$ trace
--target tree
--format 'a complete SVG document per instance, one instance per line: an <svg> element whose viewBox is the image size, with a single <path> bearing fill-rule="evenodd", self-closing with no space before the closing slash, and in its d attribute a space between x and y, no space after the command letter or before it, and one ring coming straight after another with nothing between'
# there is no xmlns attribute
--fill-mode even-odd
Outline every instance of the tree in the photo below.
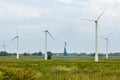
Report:
<svg viewBox="0 0 120 80"><path fill-rule="evenodd" d="M7 56L9 54L7 52L3 51L1 51L0 54L0 56Z"/></svg>
<svg viewBox="0 0 120 80"><path fill-rule="evenodd" d="M42 52L38 52L38 56L42 56Z"/></svg>
<svg viewBox="0 0 120 80"><path fill-rule="evenodd" d="M36 52L31 55L35 56L42 56L42 52Z"/></svg>
<svg viewBox="0 0 120 80"><path fill-rule="evenodd" d="M37 56L37 52L35 52L31 55L36 56Z"/></svg>
<svg viewBox="0 0 120 80"><path fill-rule="evenodd" d="M25 52L23 55L26 56L30 55L29 54Z"/></svg>

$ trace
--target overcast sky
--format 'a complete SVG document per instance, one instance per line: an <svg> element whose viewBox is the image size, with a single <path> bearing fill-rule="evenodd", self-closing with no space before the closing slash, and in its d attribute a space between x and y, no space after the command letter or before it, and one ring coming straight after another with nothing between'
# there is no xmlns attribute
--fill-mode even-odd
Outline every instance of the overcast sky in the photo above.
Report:
<svg viewBox="0 0 120 80"><path fill-rule="evenodd" d="M0 49L3 50L3 42L5 42L7 46L6 50L10 52L16 52L16 41L11 41L13 42L9 41L16 36L16 27L18 27L19 31L20 40L20 44L19 48L20 52L27 52L28 50L31 52L36 52L40 51L44 52L45 35L44 30L47 29L54 36L55 40L54 40L50 37L48 37L48 51L57 52L61 53L62 51L63 53L64 45L65 40L67 43L67 52L71 53L72 52L84 52L91 53L95 51L95 23L93 22L79 20L82 19L97 19L97 18L105 8L106 10L104 14L103 14L99 20L99 50L100 54L101 52L105 53L105 40L100 37L107 37L111 32L112 34L109 39L109 52L120 52L120 19L119 21L120 15L120 1L118 0L0 0L0 44L1 48Z"/></svg>

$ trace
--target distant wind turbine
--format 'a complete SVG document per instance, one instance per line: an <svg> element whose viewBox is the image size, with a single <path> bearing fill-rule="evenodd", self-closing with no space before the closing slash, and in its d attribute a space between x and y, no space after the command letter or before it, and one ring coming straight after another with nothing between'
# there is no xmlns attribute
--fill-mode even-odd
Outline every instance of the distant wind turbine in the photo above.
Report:
<svg viewBox="0 0 120 80"><path fill-rule="evenodd" d="M106 59L108 59L108 47L109 37L111 36L111 32L108 37L104 37L102 38L106 40Z"/></svg>
<svg viewBox="0 0 120 80"><path fill-rule="evenodd" d="M16 57L18 61L19 57L19 38L18 33L18 29L16 27L16 36L10 41L17 40L17 47L16 45L17 51L17 56Z"/></svg>
<svg viewBox="0 0 120 80"><path fill-rule="evenodd" d="M53 36L52 36L48 30L45 30L45 60L49 59L46 57L48 57L47 50L47 35L48 33L51 37L51 38L55 40Z"/></svg>
<svg viewBox="0 0 120 80"><path fill-rule="evenodd" d="M95 22L95 62L98 62L98 21L105 11L105 9L98 17L96 20L88 19L80 19L83 20L91 21Z"/></svg>

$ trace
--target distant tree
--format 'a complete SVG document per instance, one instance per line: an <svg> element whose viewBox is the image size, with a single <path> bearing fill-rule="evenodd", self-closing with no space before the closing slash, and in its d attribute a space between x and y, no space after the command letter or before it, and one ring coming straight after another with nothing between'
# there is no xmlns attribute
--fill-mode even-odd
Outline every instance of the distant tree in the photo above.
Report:
<svg viewBox="0 0 120 80"><path fill-rule="evenodd" d="M17 55L17 53L13 53L13 55Z"/></svg>
<svg viewBox="0 0 120 80"><path fill-rule="evenodd" d="M35 52L31 55L36 56L42 56L42 52L37 52L39 53Z"/></svg>
<svg viewBox="0 0 120 80"><path fill-rule="evenodd" d="M78 56L87 56L87 54L85 53L82 53L78 54Z"/></svg>
<svg viewBox="0 0 120 80"><path fill-rule="evenodd" d="M98 53L98 56L102 56L101 57L105 55L102 53ZM95 53L91 53L90 56L95 56Z"/></svg>
<svg viewBox="0 0 120 80"><path fill-rule="evenodd" d="M104 54L103 53L99 53L98 56L104 56Z"/></svg>
<svg viewBox="0 0 120 80"><path fill-rule="evenodd" d="M31 55L36 56L37 56L37 52L35 52Z"/></svg>
<svg viewBox="0 0 120 80"><path fill-rule="evenodd" d="M9 54L7 52L3 51L1 51L0 54L0 56L7 56Z"/></svg>
<svg viewBox="0 0 120 80"><path fill-rule="evenodd" d="M38 52L38 56L42 56L42 52Z"/></svg>
<svg viewBox="0 0 120 80"><path fill-rule="evenodd" d="M91 53L90 56L95 56L95 53Z"/></svg>
<svg viewBox="0 0 120 80"><path fill-rule="evenodd" d="M23 55L25 56L29 56L29 54L25 52Z"/></svg>

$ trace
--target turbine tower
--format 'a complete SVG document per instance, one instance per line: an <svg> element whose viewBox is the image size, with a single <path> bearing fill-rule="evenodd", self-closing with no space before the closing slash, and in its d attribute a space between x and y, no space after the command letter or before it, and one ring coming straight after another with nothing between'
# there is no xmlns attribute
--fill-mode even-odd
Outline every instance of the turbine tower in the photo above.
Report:
<svg viewBox="0 0 120 80"><path fill-rule="evenodd" d="M19 57L19 38L18 33L18 29L16 27L16 36L10 41L17 40L17 47L16 45L17 51L17 56L16 57L18 61Z"/></svg>
<svg viewBox="0 0 120 80"><path fill-rule="evenodd" d="M98 17L96 20L88 19L80 19L83 20L91 21L95 22L95 62L98 62L98 21L101 17L105 11L105 9Z"/></svg>
<svg viewBox="0 0 120 80"><path fill-rule="evenodd" d="M106 59L108 59L108 47L109 37L110 37L112 33L110 33L108 37L104 37L102 38L106 40Z"/></svg>
<svg viewBox="0 0 120 80"><path fill-rule="evenodd" d="M64 56L67 56L66 46L67 46L65 41L64 52Z"/></svg>
<svg viewBox="0 0 120 80"><path fill-rule="evenodd" d="M108 38L104 38L106 41L106 59L108 59Z"/></svg>
<svg viewBox="0 0 120 80"><path fill-rule="evenodd" d="M49 59L48 58L47 49L47 35L48 33L50 37L51 35L51 38L55 40L53 36L52 36L48 30L45 30L45 60Z"/></svg>

